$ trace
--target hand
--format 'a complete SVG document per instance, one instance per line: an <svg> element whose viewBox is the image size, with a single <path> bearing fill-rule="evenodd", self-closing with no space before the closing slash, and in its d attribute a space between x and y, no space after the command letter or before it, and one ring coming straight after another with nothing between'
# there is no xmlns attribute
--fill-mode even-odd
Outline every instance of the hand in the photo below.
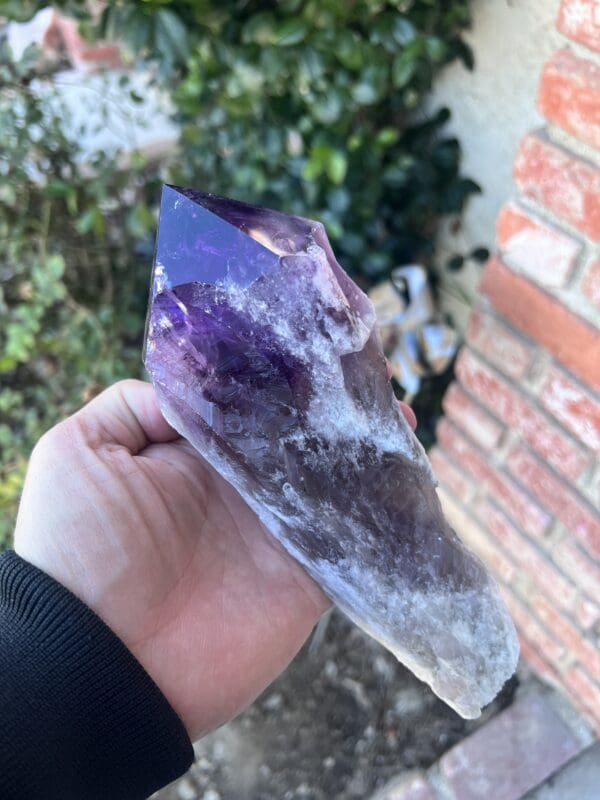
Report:
<svg viewBox="0 0 600 800"><path fill-rule="evenodd" d="M45 434L34 449L29 466L15 532L15 550L24 558L58 580L95 611L122 640L148 672L182 720L192 740L198 738L244 709L288 665L330 602L303 569L273 539L235 490L184 440L163 420L151 385L131 380L116 384L91 401L86 407ZM414 415L403 407L413 428Z"/></svg>

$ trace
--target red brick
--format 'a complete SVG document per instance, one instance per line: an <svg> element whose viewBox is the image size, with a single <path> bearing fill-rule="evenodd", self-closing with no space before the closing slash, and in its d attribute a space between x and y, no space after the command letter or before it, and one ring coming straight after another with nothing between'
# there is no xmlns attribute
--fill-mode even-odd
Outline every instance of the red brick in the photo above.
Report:
<svg viewBox="0 0 600 800"><path fill-rule="evenodd" d="M447 415L457 423L484 450L492 450L498 445L503 433L503 426L489 414L485 411L464 392L457 383L453 383L449 388L443 400L443 407Z"/></svg>
<svg viewBox="0 0 600 800"><path fill-rule="evenodd" d="M543 658L544 654L539 652L535 645L529 642L521 632L519 636L521 658L528 663L538 676L554 686L561 687L562 680L558 672Z"/></svg>
<svg viewBox="0 0 600 800"><path fill-rule="evenodd" d="M581 159L576 158L560 147L537 135L529 134L521 143L514 165L514 178L522 193L540 203L553 213L569 222L595 240L600 239L600 171L593 165Z"/></svg>
<svg viewBox="0 0 600 800"><path fill-rule="evenodd" d="M554 607L545 596L538 594L531 599L531 604L536 614L546 627L566 648L568 652L584 665L586 670L591 676L600 681L600 651L589 641L564 617Z"/></svg>
<svg viewBox="0 0 600 800"><path fill-rule="evenodd" d="M575 55L566 49L557 52L546 64L542 73L538 102L541 113L550 121L554 123L570 134L593 147L600 148L600 67L593 62Z"/></svg>
<svg viewBox="0 0 600 800"><path fill-rule="evenodd" d="M490 316L478 310L473 310L470 316L467 340L471 346L485 354L487 360L499 368L502 372L510 377L517 379L523 378L527 373L534 359L534 348L524 343L520 338Z"/></svg>
<svg viewBox="0 0 600 800"><path fill-rule="evenodd" d="M537 622L530 609L526 607L512 595L504 593L504 598L513 620L521 635L525 637L546 660L555 668L565 652L565 647L554 638Z"/></svg>
<svg viewBox="0 0 600 800"><path fill-rule="evenodd" d="M473 519L465 510L463 506L459 506L442 488L437 490L445 513L449 521L460 537L472 550L476 552L491 570L505 583L510 583L516 575L516 566L487 533L481 523Z"/></svg>
<svg viewBox="0 0 600 800"><path fill-rule="evenodd" d="M578 375L591 386L600 388L600 337L597 330L570 311L557 300L524 278L515 274L498 259L492 259L487 264L479 290L488 297L496 309L509 321L544 347L560 361Z"/></svg>
<svg viewBox="0 0 600 800"><path fill-rule="evenodd" d="M573 433L587 446L593 450L600 451L600 402L584 389L558 369L551 367L548 371L539 396L541 404L560 422Z"/></svg>
<svg viewBox="0 0 600 800"><path fill-rule="evenodd" d="M478 517L485 522L490 533L497 539L512 558L535 584L555 600L565 611L570 612L575 608L577 590L559 571L556 565L551 562L546 554L542 552L508 521L504 514L494 507L491 503L486 501L478 506L477 511Z"/></svg>
<svg viewBox="0 0 600 800"><path fill-rule="evenodd" d="M600 51L600 6L597 0L562 0L557 21L557 27L564 35L596 51Z"/></svg>
<svg viewBox="0 0 600 800"><path fill-rule="evenodd" d="M552 558L565 573L569 575L576 584L594 601L600 604L600 570L588 556L582 552L570 538L565 538L556 545L552 552Z"/></svg>
<svg viewBox="0 0 600 800"><path fill-rule="evenodd" d="M473 545L473 548L492 573L501 581L508 584L513 580L516 572L515 567L499 548L497 548L488 538L481 540L485 542L485 547L481 546L477 547Z"/></svg>
<svg viewBox="0 0 600 800"><path fill-rule="evenodd" d="M591 601L584 598L580 598L576 601L575 610L575 618L580 627L586 631L590 630L597 624L600 619L600 607Z"/></svg>
<svg viewBox="0 0 600 800"><path fill-rule="evenodd" d="M541 505L557 516L569 530L584 546L589 553L595 557L600 557L600 518L590 509L585 501L548 470L523 447L517 446L511 452L507 460L508 468L529 490L537 498Z"/></svg>
<svg viewBox="0 0 600 800"><path fill-rule="evenodd" d="M443 484L463 503L467 503L472 499L474 492L474 488L472 483L453 464L440 449L436 447L429 454L430 460L435 474L439 481Z"/></svg>
<svg viewBox="0 0 600 800"><path fill-rule="evenodd" d="M586 271L581 288L583 293L589 300L593 304L600 309L600 261L595 261L590 264Z"/></svg>
<svg viewBox="0 0 600 800"><path fill-rule="evenodd" d="M575 667L565 675L564 680L568 688L577 696L579 700L592 714L596 720L600 720L600 687L589 678L580 667Z"/></svg>
<svg viewBox="0 0 600 800"><path fill-rule="evenodd" d="M438 441L448 454L454 458L494 499L498 501L516 523L533 536L542 537L552 518L534 502L509 478L492 467L454 426L449 423L447 419L442 419L438 425L437 432Z"/></svg>
<svg viewBox="0 0 600 800"><path fill-rule="evenodd" d="M582 248L579 242L561 231L548 225L525 211L515 204L511 203L501 209L497 222L497 242L504 256L508 262L538 282L550 287L562 287L567 284Z"/></svg>
<svg viewBox="0 0 600 800"><path fill-rule="evenodd" d="M439 763L442 776L448 781L455 797L461 800L481 800L486 797L495 800L519 800L583 749L574 734L541 693L530 692L519 695L510 707L494 717L443 755Z"/></svg>
<svg viewBox="0 0 600 800"><path fill-rule="evenodd" d="M504 422L519 432L525 441L559 471L570 479L576 479L590 462L590 456L576 443L563 433L542 413L535 409L531 399L516 391L472 352L463 348L456 365L456 374L465 387Z"/></svg>

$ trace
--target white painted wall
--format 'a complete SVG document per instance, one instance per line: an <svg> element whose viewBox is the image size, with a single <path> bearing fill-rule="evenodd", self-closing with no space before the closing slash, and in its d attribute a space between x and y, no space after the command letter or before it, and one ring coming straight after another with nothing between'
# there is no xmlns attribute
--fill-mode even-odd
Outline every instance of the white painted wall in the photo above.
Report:
<svg viewBox="0 0 600 800"><path fill-rule="evenodd" d="M473 0L474 26L465 38L473 49L476 61L475 70L470 72L460 65L453 65L438 79L430 100L430 108L447 105L453 114L448 130L457 136L463 148L463 173L475 179L483 187L483 194L471 200L464 219L462 231L456 236L445 231L441 241L440 262L452 253L469 251L473 246L484 245L493 250L496 217L502 204L513 195L512 166L519 142L526 132L542 125L542 119L536 109L537 90L542 66L554 51L565 42L555 29L559 0ZM461 292L472 298L482 269L471 264L455 277L444 279L443 305L452 315L457 325L464 330L468 314L468 304L456 296Z"/></svg>

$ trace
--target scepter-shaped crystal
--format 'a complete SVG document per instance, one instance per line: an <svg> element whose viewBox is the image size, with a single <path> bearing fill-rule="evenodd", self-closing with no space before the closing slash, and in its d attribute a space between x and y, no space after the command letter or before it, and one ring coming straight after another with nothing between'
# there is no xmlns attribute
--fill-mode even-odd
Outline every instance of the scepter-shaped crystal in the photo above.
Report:
<svg viewBox="0 0 600 800"><path fill-rule="evenodd" d="M389 382L372 304L337 264L321 223L187 189L166 186L163 192L150 301L145 360L166 418L239 491L267 528L350 618L383 644L451 706L465 717L476 717L514 671L519 651L515 630L494 583L479 560L466 549L443 517L427 457L401 414Z"/></svg>

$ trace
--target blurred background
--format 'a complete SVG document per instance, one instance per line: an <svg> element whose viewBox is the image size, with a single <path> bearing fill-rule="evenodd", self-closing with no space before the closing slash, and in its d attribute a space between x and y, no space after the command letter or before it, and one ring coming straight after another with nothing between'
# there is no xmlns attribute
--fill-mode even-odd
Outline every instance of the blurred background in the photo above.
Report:
<svg viewBox="0 0 600 800"><path fill-rule="evenodd" d="M477 723L465 723L365 636L335 614L274 687L238 720L200 743L193 772L160 797L214 800L221 798L367 798L402 773L385 798L428 800L432 797L519 799L584 750L600 728L600 544L598 451L600 447L600 272L597 245L600 235L600 11L596 0L402 0L219 2L210 0L0 1L0 547L8 547L29 453L40 434L118 378L142 375L141 349L161 183L188 185L323 221L339 261L376 303L397 393L417 410L419 437L430 451L447 516L499 579L520 633L525 657L519 692L516 679ZM502 784L502 741L531 753L515 785ZM539 725L517 746L524 707ZM482 766L475 786L469 758ZM487 751L498 754L494 765L484 765Z"/></svg>

